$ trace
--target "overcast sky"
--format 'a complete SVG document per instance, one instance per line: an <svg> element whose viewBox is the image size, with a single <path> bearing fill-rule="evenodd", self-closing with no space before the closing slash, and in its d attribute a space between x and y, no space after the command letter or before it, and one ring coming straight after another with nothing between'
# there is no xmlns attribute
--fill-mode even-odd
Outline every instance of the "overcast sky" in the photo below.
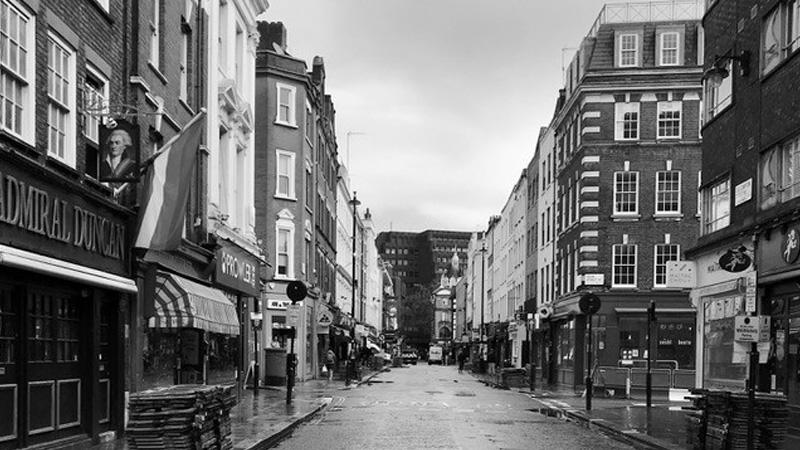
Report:
<svg viewBox="0 0 800 450"><path fill-rule="evenodd" d="M378 231L420 231L431 229L466 231L484 230L491 215L499 214L520 174L532 158L540 126L548 125L562 81L562 59L567 63L606 2L599 0L269 0L270 6L262 19L283 22L287 29L288 52L310 64L314 56L323 56L327 75L326 89L335 104L337 140L341 159L350 171L352 190L356 190L364 208L370 208Z"/></svg>

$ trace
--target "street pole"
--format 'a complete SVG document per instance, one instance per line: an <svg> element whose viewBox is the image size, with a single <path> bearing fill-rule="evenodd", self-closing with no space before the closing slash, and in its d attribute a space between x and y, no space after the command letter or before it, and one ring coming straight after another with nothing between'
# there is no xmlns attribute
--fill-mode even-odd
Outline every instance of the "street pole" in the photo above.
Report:
<svg viewBox="0 0 800 450"><path fill-rule="evenodd" d="M651 338L653 324L656 320L655 315L655 304L654 300L651 300L648 310L647 327L646 339L647 345L647 362L646 385L646 407L650 408L652 404L652 376L651 367L653 356Z"/></svg>
<svg viewBox="0 0 800 450"><path fill-rule="evenodd" d="M528 340L529 344L529 363L530 367L529 382L531 392L533 392L535 388L535 372L536 368L535 361L535 354L533 338L534 338L534 319L533 313L527 313L528 324L529 338Z"/></svg>
<svg viewBox="0 0 800 450"><path fill-rule="evenodd" d="M286 403L287 405L291 404L292 398L292 392L295 380L296 372L296 367L297 361L294 352L294 345L296 333L296 328L291 326L290 345L290 352L287 356L287 364L286 368L287 378L287 386Z"/></svg>
<svg viewBox="0 0 800 450"><path fill-rule="evenodd" d="M259 361L259 335L258 330L261 325L260 319L257 326L256 321L252 321L253 325L254 339L254 355L255 359L254 368L254 374L253 385L254 395L258 395L259 387L260 370ZM254 313L258 314L260 311L260 301L257 297L254 300Z"/></svg>
<svg viewBox="0 0 800 450"><path fill-rule="evenodd" d="M354 322L351 331L351 342L347 357L346 384L349 385L351 381L351 376L355 380L355 360L350 356L354 356L356 342L355 329L355 313L356 291L357 283L356 276L357 240L356 242L357 224L357 206L361 203L357 198L357 192L353 191L353 197L349 202L352 206L352 258L351 275L353 280L351 294L351 316Z"/></svg>
<svg viewBox="0 0 800 450"><path fill-rule="evenodd" d="M592 367L593 363L592 356L592 337L593 333L592 328L592 315L587 313L586 318L588 325L588 335L587 358L587 362L586 391L586 410L590 411L592 407L593 384L592 375Z"/></svg>
<svg viewBox="0 0 800 450"><path fill-rule="evenodd" d="M481 314L480 337L480 347L479 351L480 355L479 370L480 373L484 373L486 361L483 360L484 344L484 330L485 326L484 321L484 306L485 284L485 257L486 249L483 241L480 251L482 255L481 276Z"/></svg>

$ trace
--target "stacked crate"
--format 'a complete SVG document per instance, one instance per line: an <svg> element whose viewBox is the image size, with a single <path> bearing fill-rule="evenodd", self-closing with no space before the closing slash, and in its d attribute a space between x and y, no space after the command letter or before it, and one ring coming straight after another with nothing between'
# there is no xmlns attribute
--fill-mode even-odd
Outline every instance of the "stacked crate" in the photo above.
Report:
<svg viewBox="0 0 800 450"><path fill-rule="evenodd" d="M126 437L131 449L154 449L158 448L227 450L233 448L231 436L230 409L235 405L236 399L232 387L227 386L177 385L164 388L154 389L131 395L129 406L130 410L130 419Z"/></svg>
<svg viewBox="0 0 800 450"><path fill-rule="evenodd" d="M747 393L706 390L693 390L691 399L694 405L685 409L693 410L687 413L687 442L690 448L714 450L731 449L748 449L748 431L750 412ZM786 397L778 394L757 393L752 414L754 423L753 436L754 448L761 449L781 448L785 441L788 422L788 411Z"/></svg>

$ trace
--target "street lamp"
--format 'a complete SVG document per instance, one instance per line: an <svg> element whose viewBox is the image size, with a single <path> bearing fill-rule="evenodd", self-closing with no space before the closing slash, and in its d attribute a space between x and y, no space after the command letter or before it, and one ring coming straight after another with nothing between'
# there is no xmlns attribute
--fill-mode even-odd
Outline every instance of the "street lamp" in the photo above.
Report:
<svg viewBox="0 0 800 450"><path fill-rule="evenodd" d="M485 255L487 250L485 247L485 241L482 241L480 251L482 255L481 276L481 311L480 334L480 371L481 373L485 372L484 347L485 344L484 339L484 306L485 284L485 278L484 274L485 270Z"/></svg>
<svg viewBox="0 0 800 450"><path fill-rule="evenodd" d="M357 221L357 208L361 203L357 198L357 192L354 190L352 199L348 202L352 207L352 219L353 223L352 228L352 260L351 275L353 280L351 294L351 317L354 322L351 331L351 346L347 361L349 367L346 371L346 384L349 384L351 374L355 378L355 357L354 349L356 340L355 331L355 312L356 290L357 281L356 278L356 257L357 250L356 243Z"/></svg>

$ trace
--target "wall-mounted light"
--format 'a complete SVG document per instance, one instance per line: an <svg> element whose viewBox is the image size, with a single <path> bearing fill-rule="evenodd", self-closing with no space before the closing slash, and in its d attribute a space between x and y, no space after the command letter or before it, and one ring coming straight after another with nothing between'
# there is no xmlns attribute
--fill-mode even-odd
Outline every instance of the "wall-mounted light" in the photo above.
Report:
<svg viewBox="0 0 800 450"><path fill-rule="evenodd" d="M746 77L749 75L750 55L749 51L744 50L736 54L728 54L715 57L714 62L709 69L704 72L703 77L709 84L715 88L719 87L722 83L730 74L727 68L728 62L737 62L739 67L739 76Z"/></svg>

